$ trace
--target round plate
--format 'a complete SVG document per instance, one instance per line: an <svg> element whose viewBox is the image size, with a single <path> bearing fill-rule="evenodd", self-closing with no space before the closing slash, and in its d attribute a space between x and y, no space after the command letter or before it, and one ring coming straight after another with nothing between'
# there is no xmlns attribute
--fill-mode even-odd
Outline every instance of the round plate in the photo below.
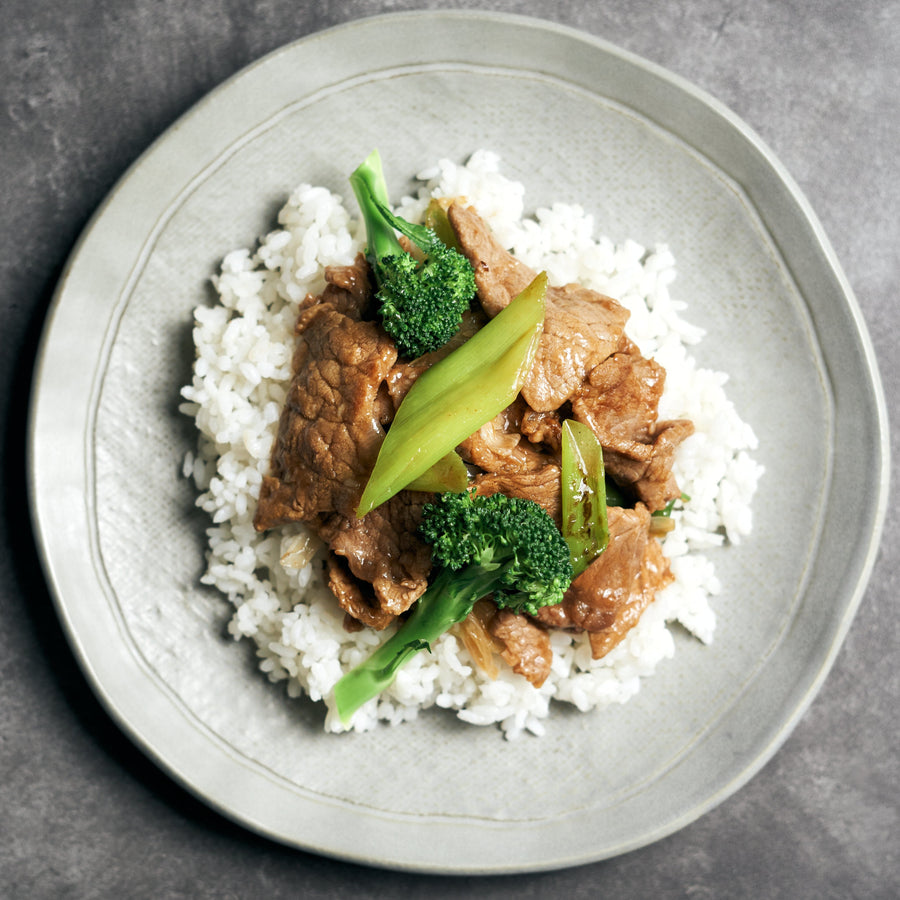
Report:
<svg viewBox="0 0 900 900"><path fill-rule="evenodd" d="M309 37L265 57L211 94L157 141L122 180L88 227L61 281L43 341L33 403L31 462L33 513L57 607L83 670L115 720L163 769L226 815L279 841L317 852L379 865L439 872L500 872L553 868L611 856L660 838L702 814L745 782L782 743L824 678L855 611L871 566L885 509L888 461L884 407L872 353L856 303L814 216L789 177L750 130L719 104L675 76L591 37L544 22L487 13L416 13L366 19ZM695 353L700 365L730 372L729 395L761 440L756 457L765 467L751 539L712 553L724 589L716 602L720 625L711 647L678 633L677 652L627 705L584 715L560 706L548 720L546 737L505 741L498 730L464 726L451 714L433 710L407 725L340 737L321 732L322 710L308 701L291 701L256 670L252 650L225 637L228 603L200 585L207 520L195 510L192 484L180 476L183 454L195 444L192 423L177 413L180 386L190 380L192 308L213 298L209 281L223 255L268 231L291 188L304 181L350 195L346 175L376 145L398 195L415 173L442 156L461 161L481 146L499 152L506 174L525 182L529 209L558 199L582 204L612 239L669 243L680 266L673 293L690 304L686 317L708 331Z"/></svg>

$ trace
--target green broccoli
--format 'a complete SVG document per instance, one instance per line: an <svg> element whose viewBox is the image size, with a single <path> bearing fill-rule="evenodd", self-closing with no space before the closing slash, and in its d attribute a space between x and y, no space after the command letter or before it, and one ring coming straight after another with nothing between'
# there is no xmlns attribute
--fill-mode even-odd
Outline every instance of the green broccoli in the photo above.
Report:
<svg viewBox="0 0 900 900"><path fill-rule="evenodd" d="M468 616L477 600L491 594L498 607L534 614L542 607L559 603L574 576L569 549L557 526L543 508L533 501L496 494L486 497L471 491L459 494L445 493L424 507L421 534L432 546L433 559L441 569L399 630L361 664L341 678L334 690L335 705L342 722L347 725L356 709L391 685L399 669L420 650L429 648L438 637Z"/></svg>
<svg viewBox="0 0 900 900"><path fill-rule="evenodd" d="M476 290L472 266L462 254L444 244L434 231L424 226L410 223L391 212L379 154L376 149L349 177L362 213L367 235L367 257L374 273L380 318L385 329L394 340L403 357L414 358L443 346L458 330ZM421 260L405 250L396 235L395 229L410 240L422 253Z"/></svg>

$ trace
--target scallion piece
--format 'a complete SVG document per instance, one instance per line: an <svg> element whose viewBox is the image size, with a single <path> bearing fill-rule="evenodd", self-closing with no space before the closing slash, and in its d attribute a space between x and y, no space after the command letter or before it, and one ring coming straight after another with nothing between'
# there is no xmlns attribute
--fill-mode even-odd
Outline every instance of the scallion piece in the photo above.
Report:
<svg viewBox="0 0 900 900"><path fill-rule="evenodd" d="M360 518L409 485L466 438L508 406L516 397L529 374L543 329L547 276L542 272L504 309L461 346L435 364L418 378L401 403L381 447L372 473L364 489L357 512Z"/></svg>
<svg viewBox="0 0 900 900"><path fill-rule="evenodd" d="M562 512L562 533L569 547L576 578L606 548L609 539L604 469L601 444L591 429L586 424L570 419L564 422L562 430L561 464Z"/></svg>

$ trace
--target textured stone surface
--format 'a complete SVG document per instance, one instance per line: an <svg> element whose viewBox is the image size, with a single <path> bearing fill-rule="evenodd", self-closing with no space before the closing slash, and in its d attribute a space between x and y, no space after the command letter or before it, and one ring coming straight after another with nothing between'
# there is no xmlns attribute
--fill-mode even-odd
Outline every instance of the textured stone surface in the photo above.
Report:
<svg viewBox="0 0 900 900"><path fill-rule="evenodd" d="M54 285L84 224L128 165L189 106L239 68L287 41L356 17L411 8L484 7L551 18L610 40L685 76L727 104L770 145L807 195L838 254L870 328L893 421L900 419L898 264L900 191L897 176L900 4L893 2L666 2L510 0L496 3L294 2L283 0L130 0L105 4L5 0L0 38L0 405L3 517L0 521L0 661L0 874L9 897L381 897L408 896L886 898L900 895L896 698L900 693L897 671L898 513L891 508L870 587L827 682L786 744L751 782L707 816L657 844L610 861L554 874L454 880L364 869L292 851L256 837L220 818L165 777L119 732L94 698L75 663L53 609L28 529L24 466L27 393L38 337Z"/></svg>

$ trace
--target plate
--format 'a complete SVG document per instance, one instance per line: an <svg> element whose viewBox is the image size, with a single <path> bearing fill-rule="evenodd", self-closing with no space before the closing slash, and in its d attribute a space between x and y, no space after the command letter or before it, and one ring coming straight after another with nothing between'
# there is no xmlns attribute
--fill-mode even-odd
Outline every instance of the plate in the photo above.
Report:
<svg viewBox="0 0 900 900"><path fill-rule="evenodd" d="M36 374L30 437L32 507L45 567L65 629L88 679L119 726L171 776L228 817L285 844L357 862L431 872L483 873L550 869L609 857L654 841L695 819L745 783L785 740L825 677L864 591L885 513L888 457L884 405L871 347L854 298L816 219L790 177L746 125L692 85L601 40L546 22L497 14L427 12L365 19L305 38L262 59L213 92L159 139L128 172L94 217L67 265L46 326ZM206 520L195 508L192 484L180 476L183 455L194 443L192 422L178 415L179 387L190 380L192 308L212 297L209 281L224 254L272 228L277 209L298 182L323 184L348 194L346 176L372 146L379 146L396 189L439 156L461 161L481 146L500 153L505 173L526 183L529 209L561 198L593 210L600 233L671 246L681 273L672 291L689 303L687 318L708 331L696 354L700 365L730 372L729 396L761 440L756 458L765 466L751 540L714 553L722 588L717 636L710 647L678 634L678 651L627 705L588 715L557 709L543 738L504 741L497 730L471 728L436 710L407 725L340 737L321 733L321 711L307 701L291 701L257 672L250 648L226 639L227 603L201 586Z"/></svg>

